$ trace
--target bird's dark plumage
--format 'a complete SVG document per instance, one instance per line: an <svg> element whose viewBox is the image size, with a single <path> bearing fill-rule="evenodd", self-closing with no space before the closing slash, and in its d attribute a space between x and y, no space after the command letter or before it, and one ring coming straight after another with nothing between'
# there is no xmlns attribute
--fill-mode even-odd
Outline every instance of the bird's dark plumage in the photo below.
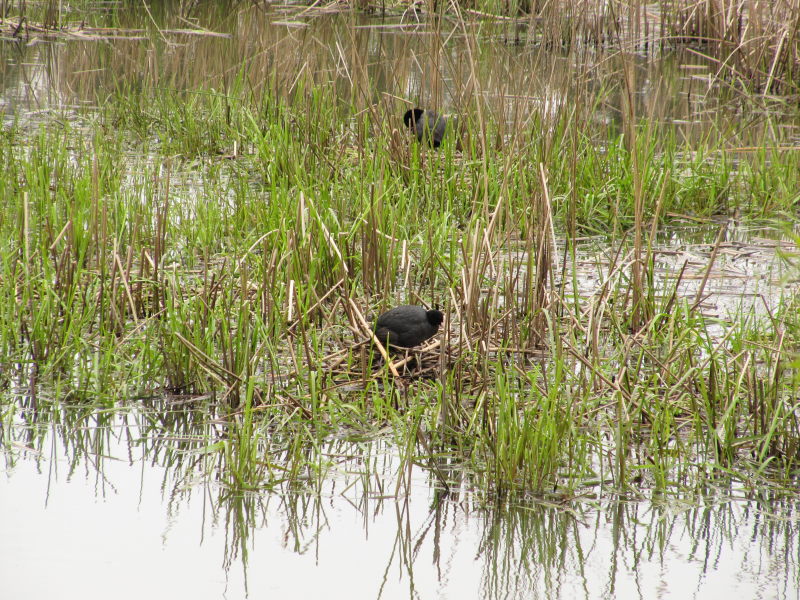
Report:
<svg viewBox="0 0 800 600"><path fill-rule="evenodd" d="M403 119L405 126L409 128L416 134L417 138L421 143L424 140L435 148L439 147L444 137L446 126L446 118L431 110L425 110L417 108L406 112Z"/></svg>
<svg viewBox="0 0 800 600"><path fill-rule="evenodd" d="M385 347L389 345L407 348L415 346L429 339L435 335L444 319L443 313L438 310L426 310L423 306L407 305L402 305L389 310L378 317L373 328L376 336Z"/></svg>

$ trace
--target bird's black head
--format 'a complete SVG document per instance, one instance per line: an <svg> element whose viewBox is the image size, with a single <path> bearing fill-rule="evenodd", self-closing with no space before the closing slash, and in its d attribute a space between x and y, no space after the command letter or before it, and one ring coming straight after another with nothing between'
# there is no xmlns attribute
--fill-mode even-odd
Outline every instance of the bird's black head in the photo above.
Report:
<svg viewBox="0 0 800 600"><path fill-rule="evenodd" d="M427 310L426 313L427 319L430 324L435 326L438 328L444 320L444 316L442 312L437 309Z"/></svg>
<svg viewBox="0 0 800 600"><path fill-rule="evenodd" d="M412 129L415 127L416 123L421 122L422 115L424 111L419 108L415 108L415 109L407 111L404 115L403 119L405 126Z"/></svg>

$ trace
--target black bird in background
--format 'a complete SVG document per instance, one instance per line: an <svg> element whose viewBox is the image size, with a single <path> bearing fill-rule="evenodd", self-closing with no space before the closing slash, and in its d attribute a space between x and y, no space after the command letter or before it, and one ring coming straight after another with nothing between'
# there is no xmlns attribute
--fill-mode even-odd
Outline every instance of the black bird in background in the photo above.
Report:
<svg viewBox="0 0 800 600"><path fill-rule="evenodd" d="M389 310L378 317L373 328L375 335L385 347L390 346L408 348L418 345L434 336L438 331L440 325L444 319L444 314L437 309L427 310L422 306L410 305L402 305Z"/></svg>
<svg viewBox="0 0 800 600"><path fill-rule="evenodd" d="M412 110L408 110L403 117L404 124L416 134L417 138L421 143L424 140L435 148L439 147L445 134L446 124L446 118L431 110L424 110L417 107Z"/></svg>

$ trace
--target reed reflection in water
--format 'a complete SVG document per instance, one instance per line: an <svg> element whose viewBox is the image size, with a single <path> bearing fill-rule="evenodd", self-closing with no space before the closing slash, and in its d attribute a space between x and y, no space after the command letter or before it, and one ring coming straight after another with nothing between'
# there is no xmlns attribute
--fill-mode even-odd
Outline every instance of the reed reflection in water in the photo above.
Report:
<svg viewBox="0 0 800 600"><path fill-rule="evenodd" d="M748 598L794 598L798 592L796 501L749 497L737 489L716 490L698 507L693 500L667 499L641 502L577 500L553 506L537 501L493 508L484 506L469 490L469 475L450 468L451 494L445 494L421 467L407 472L387 441L333 441L324 452L330 462L324 478L307 477L293 483L276 478L268 489L246 492L220 484L219 465L205 464L203 451L212 430L219 440L225 437L220 425L193 410L135 411L103 418L65 409L48 425L18 425L9 432L16 440L5 446L0 510L6 516L0 524L0 575L9 598L87 598L179 595L206 598L276 595L283 597L597 598L712 597L735 593Z"/></svg>

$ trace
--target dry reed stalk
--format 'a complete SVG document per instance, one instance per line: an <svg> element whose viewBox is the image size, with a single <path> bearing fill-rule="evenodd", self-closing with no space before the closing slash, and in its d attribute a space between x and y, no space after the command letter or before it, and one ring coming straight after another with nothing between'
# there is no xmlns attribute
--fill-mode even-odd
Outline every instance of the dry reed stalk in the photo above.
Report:
<svg viewBox="0 0 800 600"><path fill-rule="evenodd" d="M702 282L698 288L693 305L691 306L691 310L695 310L701 303L703 293L721 245L724 236L727 230L727 222L720 227L713 249L703 276Z"/></svg>
<svg viewBox="0 0 800 600"><path fill-rule="evenodd" d="M551 203L547 178L544 165L539 163L539 176L542 192L535 196L534 203L535 222L533 228L533 243L535 247L535 270L532 293L528 310L534 315L531 321L531 331L528 341L528 348L540 348L546 345L547 336L545 332L547 327L547 319L545 313L549 305L548 294L548 284L552 282L552 265L554 245L554 234Z"/></svg>
<svg viewBox="0 0 800 600"><path fill-rule="evenodd" d="M325 300L342 286L344 282L344 278L342 278L329 289L320 297L317 300L310 308L305 311L306 315L311 313L321 307ZM294 329L300 321L300 317L292 321L288 321L287 332L291 333L292 329Z"/></svg>
<svg viewBox="0 0 800 600"><path fill-rule="evenodd" d="M354 321L362 328L362 332L366 333L367 336L378 349L392 374L397 380L400 376L389 357L388 353L381 342L375 335L372 329L367 323L363 315L355 303L352 298L348 298L350 310L349 314Z"/></svg>
<svg viewBox="0 0 800 600"><path fill-rule="evenodd" d="M199 365L204 371L221 385L228 388L235 384L241 383L239 376L229 370L209 356L187 339L179 332L175 331L174 334L179 341L184 345L197 360Z"/></svg>

